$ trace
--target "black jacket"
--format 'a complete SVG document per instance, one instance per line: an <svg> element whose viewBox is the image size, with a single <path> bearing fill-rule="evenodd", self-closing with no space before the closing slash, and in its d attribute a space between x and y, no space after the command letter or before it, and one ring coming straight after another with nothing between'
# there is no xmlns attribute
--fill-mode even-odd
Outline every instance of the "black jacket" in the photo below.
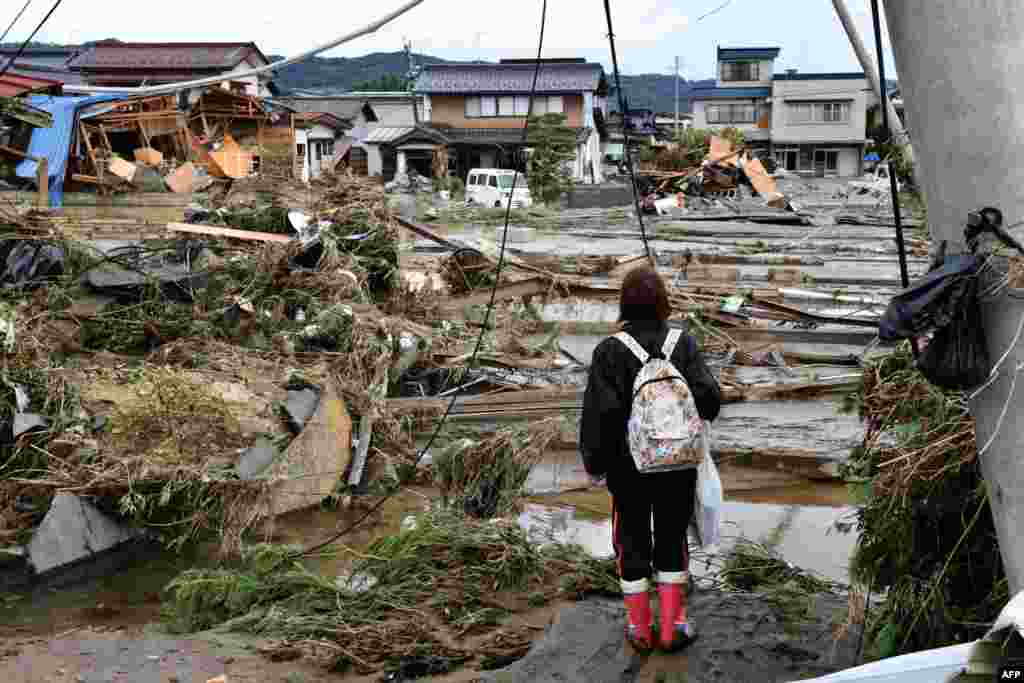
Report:
<svg viewBox="0 0 1024 683"><path fill-rule="evenodd" d="M613 478L637 474L627 443L627 423L630 415L633 384L642 364L625 345L617 339L609 338L601 342L594 352L584 399L581 423L580 449L586 471L593 476L607 476L610 484ZM699 414L706 421L713 421L720 413L721 395L719 386L706 364L694 338L688 334L682 334L671 359L689 385ZM668 332L668 325L655 321L633 321L623 327L649 353L659 352Z"/></svg>

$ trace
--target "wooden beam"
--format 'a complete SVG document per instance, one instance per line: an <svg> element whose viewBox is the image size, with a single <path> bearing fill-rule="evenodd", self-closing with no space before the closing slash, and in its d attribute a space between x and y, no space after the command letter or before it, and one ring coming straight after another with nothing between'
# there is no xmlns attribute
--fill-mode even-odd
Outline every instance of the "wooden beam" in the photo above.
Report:
<svg viewBox="0 0 1024 683"><path fill-rule="evenodd" d="M290 243L294 239L286 235L238 230L213 226L176 223L168 223L166 227L169 231L176 232L221 237L250 241L282 243Z"/></svg>
<svg viewBox="0 0 1024 683"><path fill-rule="evenodd" d="M0 145L0 152L3 152L19 158L38 162L39 158L28 154L20 150L4 145Z"/></svg>
<svg viewBox="0 0 1024 683"><path fill-rule="evenodd" d="M49 174L48 159L45 157L38 159L37 166L38 201L36 206L41 210L49 209L49 181L48 183Z"/></svg>

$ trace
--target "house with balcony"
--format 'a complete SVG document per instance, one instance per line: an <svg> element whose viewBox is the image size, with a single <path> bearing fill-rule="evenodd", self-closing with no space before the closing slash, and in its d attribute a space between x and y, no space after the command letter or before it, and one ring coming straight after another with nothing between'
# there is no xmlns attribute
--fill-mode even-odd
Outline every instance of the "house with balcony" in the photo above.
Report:
<svg viewBox="0 0 1024 683"><path fill-rule="evenodd" d="M695 128L714 128L736 127L742 130L749 146L757 156L773 158L779 167L796 174L821 177L854 177L862 174L864 151L867 144L868 112L877 102L864 73L800 73L792 69L780 73L776 66L780 48L718 48L718 77L715 87L694 90L692 97Z"/></svg>
<svg viewBox="0 0 1024 683"><path fill-rule="evenodd" d="M423 98L422 113L416 129L405 132L399 141L419 146L418 153L426 151L423 146L443 144L447 147L450 173L464 179L471 168L522 168L528 146L522 144L522 131L525 124L536 62L530 59L505 59L496 64L441 64L424 66L415 84L415 92ZM600 129L606 117L608 86L602 65L579 59L542 59L536 86L532 114L560 113L565 115L567 125L576 131L576 154L569 166L574 181L587 183L602 182Z"/></svg>
<svg viewBox="0 0 1024 683"><path fill-rule="evenodd" d="M693 124L694 128L736 128L742 131L748 144L754 151L770 154L772 117L772 91L775 61L780 52L780 48L719 48L717 50L717 73L715 86L708 88L697 88L692 91Z"/></svg>

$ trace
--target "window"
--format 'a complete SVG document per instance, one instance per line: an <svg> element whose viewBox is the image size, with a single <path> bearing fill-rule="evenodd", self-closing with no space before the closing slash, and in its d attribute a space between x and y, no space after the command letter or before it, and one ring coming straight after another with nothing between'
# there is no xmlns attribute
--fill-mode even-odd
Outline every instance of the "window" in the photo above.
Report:
<svg viewBox="0 0 1024 683"><path fill-rule="evenodd" d="M315 142L315 157L317 161L322 160L323 152L323 146L321 142Z"/></svg>
<svg viewBox="0 0 1024 683"><path fill-rule="evenodd" d="M490 181L488 183L490 187L497 188L498 186L497 180L496 176L491 175L488 180Z"/></svg>
<svg viewBox="0 0 1024 683"><path fill-rule="evenodd" d="M467 183L468 185L472 186L477 184L477 175L475 174L470 174Z"/></svg>
<svg viewBox="0 0 1024 683"><path fill-rule="evenodd" d="M513 99L515 100L514 112L516 116L526 116L529 112L530 100L529 96L517 96ZM537 103L535 98L535 106ZM535 109L534 113L536 113L536 105Z"/></svg>
<svg viewBox="0 0 1024 683"><path fill-rule="evenodd" d="M301 157L305 157L306 149L304 144L300 143L296 145L296 152L297 156Z"/></svg>
<svg viewBox="0 0 1024 683"><path fill-rule="evenodd" d="M498 116L508 117L515 115L515 96L503 96L498 98Z"/></svg>
<svg viewBox="0 0 1024 683"><path fill-rule="evenodd" d="M334 140L329 140L324 142L323 141L324 151L324 155L331 158L334 154Z"/></svg>
<svg viewBox="0 0 1024 683"><path fill-rule="evenodd" d="M506 174L497 177L498 183L501 189L507 190L512 188L513 184L513 175ZM521 179L518 185L522 186Z"/></svg>
<svg viewBox="0 0 1024 683"><path fill-rule="evenodd" d="M721 80L725 82L743 82L758 81L760 77L759 62L723 62L721 65Z"/></svg>
<svg viewBox="0 0 1024 683"><path fill-rule="evenodd" d="M820 150L815 150L815 167L822 170L827 173L838 173L838 163L839 153L835 150Z"/></svg>
<svg viewBox="0 0 1024 683"><path fill-rule="evenodd" d="M492 96L485 96L480 98L481 107L480 116L483 117L494 117L498 115L496 98Z"/></svg>
<svg viewBox="0 0 1024 683"><path fill-rule="evenodd" d="M549 96L547 99L547 105L546 109L543 113L564 113L563 99L562 96Z"/></svg>
<svg viewBox="0 0 1024 683"><path fill-rule="evenodd" d="M465 97L465 114L466 118L475 118L481 116L481 102L479 97Z"/></svg>
<svg viewBox="0 0 1024 683"><path fill-rule="evenodd" d="M754 123L757 110L756 104L740 104L714 104L706 106L707 122L710 124L721 124Z"/></svg>
<svg viewBox="0 0 1024 683"><path fill-rule="evenodd" d="M839 123L848 123L850 119L850 102L806 102L804 103L790 103L788 107L788 120L790 124Z"/></svg>

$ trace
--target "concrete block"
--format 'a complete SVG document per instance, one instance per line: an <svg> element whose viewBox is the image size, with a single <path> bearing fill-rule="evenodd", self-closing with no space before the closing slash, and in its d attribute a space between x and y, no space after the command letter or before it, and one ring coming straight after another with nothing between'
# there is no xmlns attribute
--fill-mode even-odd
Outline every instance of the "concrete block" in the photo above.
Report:
<svg viewBox="0 0 1024 683"><path fill-rule="evenodd" d="M61 492L54 497L50 509L30 541L28 548L29 563L38 575L62 567L114 548L124 543L140 539L143 534L112 519L86 501L71 493Z"/></svg>

